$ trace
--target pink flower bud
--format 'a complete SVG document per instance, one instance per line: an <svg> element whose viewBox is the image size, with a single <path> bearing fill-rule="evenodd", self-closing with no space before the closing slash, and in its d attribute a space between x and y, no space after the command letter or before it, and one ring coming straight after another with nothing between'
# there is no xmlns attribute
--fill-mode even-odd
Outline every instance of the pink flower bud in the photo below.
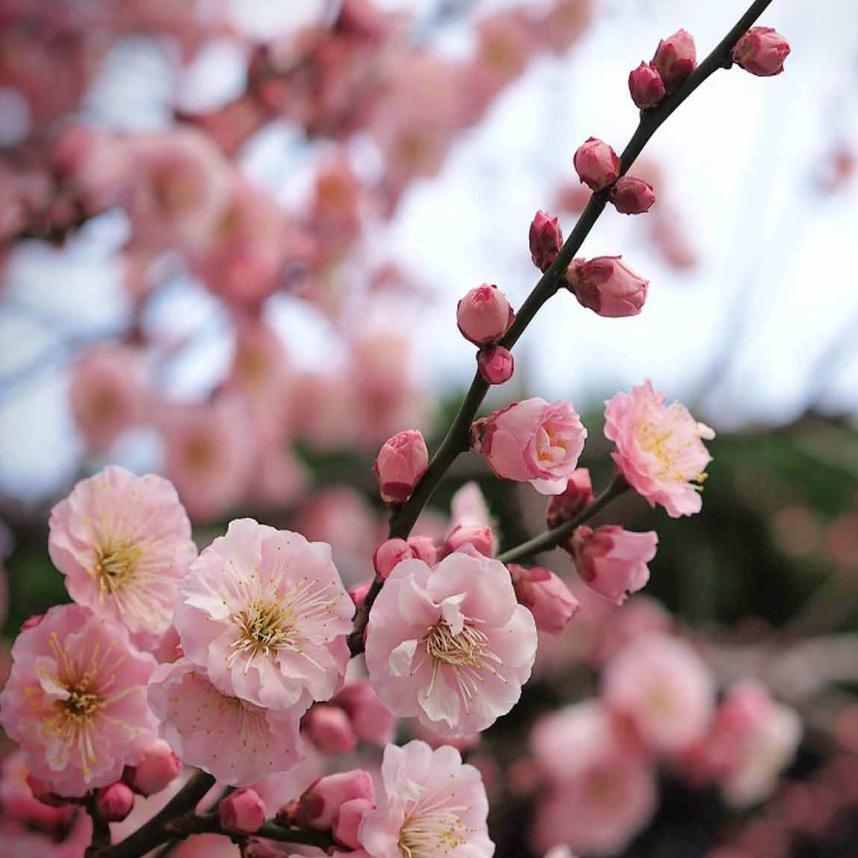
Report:
<svg viewBox="0 0 858 858"><path fill-rule="evenodd" d="M550 497L546 513L546 522L549 529L556 527L565 522L570 520L593 502L594 496L589 470L585 468L578 468L571 475L563 493Z"/></svg>
<svg viewBox="0 0 858 858"><path fill-rule="evenodd" d="M652 531L642 533L632 532L615 525L605 525L594 529L584 526L575 529L572 542L574 562L579 575L590 588L619 605L623 603L628 593L635 592L643 588L649 579L649 571L646 564L655 557L658 535Z"/></svg>
<svg viewBox="0 0 858 858"><path fill-rule="evenodd" d="M591 137L579 147L574 156L573 163L581 182L585 184L593 191L599 191L613 184L620 175L620 159L609 145L598 139Z"/></svg>
<svg viewBox="0 0 858 858"><path fill-rule="evenodd" d="M218 817L221 827L229 831L241 834L252 834L259 830L265 821L266 810L264 802L258 793L248 788L236 790L219 802L218 809Z"/></svg>
<svg viewBox="0 0 858 858"><path fill-rule="evenodd" d="M790 51L790 46L786 39L773 28L765 27L753 27L739 39L732 52L732 57L735 62L750 73L758 76L772 76L780 74L784 69L784 62Z"/></svg>
<svg viewBox="0 0 858 858"><path fill-rule="evenodd" d="M534 265L542 271L546 271L555 260L563 244L562 232L557 218L539 209L534 217L529 230L529 242L531 255Z"/></svg>
<svg viewBox="0 0 858 858"><path fill-rule="evenodd" d="M408 544L412 551L414 557L421 560L430 566L434 566L438 559L438 549L433 539L427 536L412 536L407 539Z"/></svg>
<svg viewBox="0 0 858 858"><path fill-rule="evenodd" d="M510 351L499 345L482 348L477 354L477 361L480 374L484 381L491 385L503 384L512 377L514 370L514 359Z"/></svg>
<svg viewBox="0 0 858 858"><path fill-rule="evenodd" d="M477 346L482 346L499 340L506 332L514 320L514 313L505 296L495 285L484 284L469 291L457 304L457 324L462 335Z"/></svg>
<svg viewBox="0 0 858 858"><path fill-rule="evenodd" d="M488 525L472 524L464 524L455 526L447 536L441 551L442 558L454 552L463 550L464 547L469 545L481 554L487 557L492 557L494 553L495 543L492 530Z"/></svg>
<svg viewBox="0 0 858 858"><path fill-rule="evenodd" d="M373 560L375 571L382 580L386 580L395 567L402 561L416 556L414 551L406 540L395 538L381 543L374 553Z"/></svg>
<svg viewBox="0 0 858 858"><path fill-rule="evenodd" d="M181 770L181 761L164 740L158 738L150 747L138 766L127 768L123 778L124 782L134 791L144 796L149 796L162 790L177 777Z"/></svg>
<svg viewBox="0 0 858 858"><path fill-rule="evenodd" d="M347 713L356 734L361 740L383 747L394 739L395 718L380 701L370 683L364 679L349 684L333 698L332 703L340 707Z"/></svg>
<svg viewBox="0 0 858 858"><path fill-rule="evenodd" d="M98 817L107 822L122 822L131 812L134 805L134 794L128 786L121 782L117 782L98 790L95 796L95 806Z"/></svg>
<svg viewBox="0 0 858 858"><path fill-rule="evenodd" d="M372 802L363 798L356 798L345 802L341 805L336 816L333 829L334 838L340 843L351 849L360 849L362 845L358 837L358 830L364 817L374 806Z"/></svg>
<svg viewBox="0 0 858 858"><path fill-rule="evenodd" d="M414 488L427 469L429 459L428 450L422 434L416 430L406 430L393 436L381 447L373 467L378 479L381 498L388 504L403 503L409 498Z"/></svg>
<svg viewBox="0 0 858 858"><path fill-rule="evenodd" d="M621 261L621 257L616 257L599 257L589 260L574 259L567 270L567 283L580 303L603 317L615 318L635 315L639 313L645 302L649 283L636 274Z"/></svg>
<svg viewBox="0 0 858 858"><path fill-rule="evenodd" d="M643 110L653 107L661 101L665 94L665 85L657 69L650 65L642 62L640 66L630 72L628 84L632 99L636 106Z"/></svg>
<svg viewBox="0 0 858 858"><path fill-rule="evenodd" d="M618 212L629 215L644 213L648 211L654 203L656 198L652 186L647 182L639 178L631 176L624 176L619 179L611 189L611 200Z"/></svg>
<svg viewBox="0 0 858 858"><path fill-rule="evenodd" d="M303 718L301 724L303 731L316 748L322 753L330 755L349 752L356 747L358 738L352 726L348 715L343 709L337 706L328 704L315 704Z"/></svg>
<svg viewBox="0 0 858 858"><path fill-rule="evenodd" d="M365 799L370 802L374 802L374 791L371 775L365 770L358 769L322 777L315 782L301 795L294 815L290 821L319 830L331 829L337 812L342 804L353 799Z"/></svg>
<svg viewBox="0 0 858 858"><path fill-rule="evenodd" d="M552 572L540 567L527 568L510 564L509 568L518 602L528 608L533 615L538 630L556 634L562 632L571 618L580 610L581 605L562 580Z"/></svg>
<svg viewBox="0 0 858 858"><path fill-rule="evenodd" d="M652 65L659 73L663 81L666 91L669 93L676 89L696 68L696 46L692 35L682 28L668 38L660 41L652 61Z"/></svg>

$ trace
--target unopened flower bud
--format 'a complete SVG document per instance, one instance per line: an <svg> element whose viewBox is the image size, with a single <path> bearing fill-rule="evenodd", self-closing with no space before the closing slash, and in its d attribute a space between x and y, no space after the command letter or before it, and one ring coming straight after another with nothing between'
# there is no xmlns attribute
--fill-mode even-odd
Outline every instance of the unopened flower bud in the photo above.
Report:
<svg viewBox="0 0 858 858"><path fill-rule="evenodd" d="M499 340L506 332L514 319L514 313L504 293L494 285L484 284L469 291L457 304L457 324L462 335L477 346L482 346Z"/></svg>
<svg viewBox="0 0 858 858"><path fill-rule="evenodd" d="M510 351L501 346L496 345L481 349L477 354L478 369L483 380L490 385L501 385L510 379L514 372L514 358Z"/></svg>
<svg viewBox="0 0 858 858"><path fill-rule="evenodd" d="M438 559L438 549L433 538L426 536L410 536L407 541L413 553L414 557L421 560L430 566L434 566Z"/></svg>
<svg viewBox="0 0 858 858"><path fill-rule="evenodd" d="M219 802L218 809L218 817L220 824L225 830L236 833L248 835L254 833L260 829L265 821L266 810L264 802L258 793L252 789L244 788L234 791Z"/></svg>
<svg viewBox="0 0 858 858"><path fill-rule="evenodd" d="M567 283L580 303L603 317L617 318L638 314L646 301L648 282L624 265L619 257L599 257L589 260L574 259L567 270Z"/></svg>
<svg viewBox="0 0 858 858"><path fill-rule="evenodd" d="M512 564L509 568L518 602L529 609L539 630L555 634L562 632L571 618L577 614L581 607L579 602L560 578L549 570L539 567L527 568Z"/></svg>
<svg viewBox="0 0 858 858"><path fill-rule="evenodd" d="M665 95L665 85L657 69L649 64L642 62L639 67L630 72L628 84L632 99L636 106L642 110L650 108L658 104Z"/></svg>
<svg viewBox="0 0 858 858"><path fill-rule="evenodd" d="M367 799L357 798L345 802L340 806L335 819L333 830L334 838L340 843L348 848L358 850L362 845L358 837L358 830L366 813L373 809L373 803Z"/></svg>
<svg viewBox="0 0 858 858"><path fill-rule="evenodd" d="M403 560L412 559L417 555L405 539L394 538L385 541L379 545L374 554L373 561L375 571L382 580L386 580L395 567Z"/></svg>
<svg viewBox="0 0 858 858"><path fill-rule="evenodd" d="M378 479L381 498L388 504L404 503L409 498L414 488L427 469L429 459L428 450L422 434L416 430L406 430L393 436L381 447L373 467Z"/></svg>
<svg viewBox="0 0 858 858"><path fill-rule="evenodd" d="M682 28L668 38L660 41L652 61L652 66L659 72L668 93L673 91L696 69L696 46L692 35Z"/></svg>
<svg viewBox="0 0 858 858"><path fill-rule="evenodd" d="M149 796L162 790L178 776L181 770L181 761L164 739L157 739L149 748L143 758L136 766L127 768L123 777L124 782L134 791L144 796Z"/></svg>
<svg viewBox="0 0 858 858"><path fill-rule="evenodd" d="M573 518L594 501L594 495L589 470L585 468L578 468L571 475L563 493L551 497L547 506L546 517L547 528L551 529Z"/></svg>
<svg viewBox="0 0 858 858"><path fill-rule="evenodd" d="M593 191L599 191L613 184L620 175L620 159L612 148L606 143L598 139L591 137L579 147L574 156L573 163L581 182L585 184Z"/></svg>
<svg viewBox="0 0 858 858"><path fill-rule="evenodd" d="M492 529L488 525L472 524L465 524L454 527L447 537L441 551L442 557L454 552L463 550L466 546L470 546L483 555L489 557L493 556L495 543Z"/></svg>
<svg viewBox="0 0 858 858"><path fill-rule="evenodd" d="M342 804L353 799L364 799L374 803L374 791L371 775L365 770L357 769L322 777L312 784L301 796L295 809L290 811L288 821L318 830L326 830L332 827L336 814Z"/></svg>
<svg viewBox="0 0 858 858"><path fill-rule="evenodd" d="M782 35L772 28L766 27L753 27L742 36L732 50L732 58L737 64L750 73L759 76L772 76L780 74L784 69L784 62L790 51L789 43Z"/></svg>
<svg viewBox="0 0 858 858"><path fill-rule="evenodd" d="M652 186L642 179L632 176L622 176L611 189L611 200L618 212L630 215L644 213L648 211L654 203L656 198Z"/></svg>
<svg viewBox="0 0 858 858"><path fill-rule="evenodd" d="M122 822L131 812L134 805L134 795L131 789L125 784L121 782L116 782L108 786L98 790L95 795L95 808L99 818L107 822Z"/></svg>
<svg viewBox="0 0 858 858"><path fill-rule="evenodd" d="M357 744L357 737L346 712L338 706L327 704L317 704L312 706L302 720L301 725L304 732L311 742L321 753L331 755L338 753L345 753L353 751Z"/></svg>
<svg viewBox="0 0 858 858"><path fill-rule="evenodd" d="M530 251L534 265L542 271L546 271L555 260L563 244L562 232L557 218L539 209L534 217L530 227L529 236Z"/></svg>
<svg viewBox="0 0 858 858"><path fill-rule="evenodd" d="M359 680L346 685L331 701L346 712L358 737L362 740L382 747L392 741L395 728L395 718L380 701L370 683L365 680Z"/></svg>

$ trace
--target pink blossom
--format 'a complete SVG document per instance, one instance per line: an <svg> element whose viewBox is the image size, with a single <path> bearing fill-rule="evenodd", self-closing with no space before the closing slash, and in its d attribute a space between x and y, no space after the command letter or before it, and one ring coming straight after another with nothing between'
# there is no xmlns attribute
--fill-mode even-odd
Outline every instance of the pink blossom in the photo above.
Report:
<svg viewBox="0 0 858 858"><path fill-rule="evenodd" d="M252 834L259 830L264 823L266 810L263 800L253 789L243 788L234 791L219 802L217 810L219 822L224 829L240 834Z"/></svg>
<svg viewBox="0 0 858 858"><path fill-rule="evenodd" d="M664 395L656 391L651 382L647 381L627 393L619 392L605 405L605 436L616 444L612 458L629 484L653 506L661 504L672 518L700 512L702 501L699 492L706 476L704 469L712 459L702 441L714 438L714 431L703 423L696 422L685 406L677 402L666 406Z"/></svg>
<svg viewBox="0 0 858 858"><path fill-rule="evenodd" d="M680 29L668 38L660 41L651 64L660 74L667 92L671 93L693 72L697 65L696 56L696 48L693 36L684 29Z"/></svg>
<svg viewBox="0 0 858 858"><path fill-rule="evenodd" d="M366 658L370 679L382 702L397 716L417 716L423 724L443 737L481 731L512 708L530 674L536 651L536 632L532 614L517 602L507 568L497 561L476 554L454 553L442 560L433 570L421 560L406 560L395 568L374 604L369 619L366 643Z"/></svg>
<svg viewBox="0 0 858 858"><path fill-rule="evenodd" d="M782 73L784 69L784 61L790 52L790 46L786 39L773 28L757 26L752 28L739 39L732 51L732 57L735 62L747 71L758 76L773 76Z"/></svg>
<svg viewBox="0 0 858 858"><path fill-rule="evenodd" d="M189 521L174 488L167 480L152 474L139 477L119 467L109 466L94 476L79 482L69 496L53 508L50 518L49 552L54 563L64 575L68 592L76 602L123 623L138 642L151 646L166 632L171 622L179 583L196 555Z"/></svg>
<svg viewBox="0 0 858 858"><path fill-rule="evenodd" d="M20 744L32 774L59 795L79 796L93 788L118 781L126 764L136 762L139 748L151 742L157 725L146 703L146 686L155 663L153 658L134 649L124 627L105 617L98 617L83 607L71 604L50 608L40 623L20 633L12 648L12 672L0 698L0 720L7 734Z"/></svg>
<svg viewBox="0 0 858 858"><path fill-rule="evenodd" d="M526 568L511 564L509 568L518 601L530 610L534 617L538 630L558 634L563 631L567 624L580 610L581 606L563 581L550 570L539 567Z"/></svg>
<svg viewBox="0 0 858 858"><path fill-rule="evenodd" d="M247 489L253 465L253 447L248 442L249 422L245 407L235 398L225 397L211 404L205 403L170 406L166 409L162 425L165 447L164 473L174 484L190 516L195 519L210 519L220 515L239 502Z"/></svg>
<svg viewBox="0 0 858 858"><path fill-rule="evenodd" d="M121 782L117 782L98 790L95 795L95 808L99 817L106 822L119 822L125 819L131 812L134 806L134 794L128 786Z"/></svg>
<svg viewBox="0 0 858 858"><path fill-rule="evenodd" d="M642 62L639 67L630 72L628 81L630 93L633 101L637 107L643 110L653 107L661 101L665 94L665 85L657 69L646 63Z"/></svg>
<svg viewBox="0 0 858 858"><path fill-rule="evenodd" d="M573 159L575 169L581 182L586 185L593 191L599 191L613 184L618 178L620 174L620 159L612 148L604 142L596 138L590 137L577 150Z"/></svg>
<svg viewBox="0 0 858 858"><path fill-rule="evenodd" d="M612 710L629 718L646 746L659 753L678 753L700 739L707 729L714 710L714 680L711 672L690 645L675 637L662 634L653 634L636 640L618 654L607 666L603 674L603 700Z"/></svg>
<svg viewBox="0 0 858 858"><path fill-rule="evenodd" d="M442 854L455 858L491 858L495 850L487 831L488 802L479 772L472 766L462 763L460 753L447 745L433 751L425 742L413 741L402 747L390 745L385 749L382 771L384 791L376 809L365 816L358 833L361 844L371 858L389 858L400 853L415 858L434 858Z"/></svg>
<svg viewBox="0 0 858 858"><path fill-rule="evenodd" d="M416 430L407 430L398 433L386 441L379 451L374 464L374 468L379 484L380 495L386 503L402 503L407 500L427 469L429 460L428 450L422 434Z"/></svg>
<svg viewBox="0 0 858 858"><path fill-rule="evenodd" d="M149 705L162 722L161 729L165 739L186 764L201 768L228 784L239 786L249 785L269 774L288 771L304 757L299 733L298 714L293 710L278 711L261 708L239 698L221 693L206 676L202 670L187 659L181 660L158 666L152 676L148 691Z"/></svg>
<svg viewBox="0 0 858 858"><path fill-rule="evenodd" d="M477 439L476 448L486 459L496 474L502 478L530 482L541 494L554 495L562 493L576 467L588 433L570 402L559 401L551 404L538 397L515 403L492 414L475 424Z"/></svg>
<svg viewBox="0 0 858 858"><path fill-rule="evenodd" d="M186 656L205 669L214 684L224 692L263 707L286 709L297 706L302 713L312 700L327 700L341 685L349 655L346 642L354 609L331 560L331 547L323 543L310 543L299 534L262 525L251 519L239 519L229 524L226 536L215 539L192 566L182 585L174 621Z"/></svg>
<svg viewBox="0 0 858 858"><path fill-rule="evenodd" d="M353 849L360 850L359 830L365 816L374 809L374 804L367 798L354 798L342 803L337 812L332 831L334 837L337 842Z"/></svg>
<svg viewBox="0 0 858 858"><path fill-rule="evenodd" d="M457 303L457 324L462 335L477 346L483 346L498 340L504 335L514 320L514 313L504 293L492 284L484 284L471 290Z"/></svg>
<svg viewBox="0 0 858 858"><path fill-rule="evenodd" d="M471 480L456 491L451 500L451 512L453 525L483 525L492 526L493 523L486 500L477 482Z"/></svg>
<svg viewBox="0 0 858 858"><path fill-rule="evenodd" d="M633 215L647 212L655 202L656 198L652 186L647 182L637 177L627 175L620 178L611 189L610 198L617 211L623 214Z"/></svg>
<svg viewBox="0 0 858 858"><path fill-rule="evenodd" d="M575 259L568 267L566 276L568 288L573 292L581 305L604 317L615 318L637 315L646 301L649 283L622 262L621 257L597 257L589 260Z"/></svg>
<svg viewBox="0 0 858 858"><path fill-rule="evenodd" d="M572 540L572 552L578 574L590 588L619 605L624 602L628 594L642 589L649 580L649 571L646 564L654 558L658 539L657 533L653 531L639 533L628 531L617 525L604 525L594 530L584 525L575 530Z"/></svg>
<svg viewBox="0 0 858 858"><path fill-rule="evenodd" d="M499 345L494 345L481 349L477 354L477 361L480 374L484 381L491 385L498 385L506 383L512 376L514 372L514 358L510 351Z"/></svg>
<svg viewBox="0 0 858 858"><path fill-rule="evenodd" d="M589 470L585 468L577 468L570 476L566 487L562 493L550 497L546 512L546 522L549 529L556 527L563 523L572 519L593 502L594 497Z"/></svg>
<svg viewBox="0 0 858 858"><path fill-rule="evenodd" d="M550 215L542 210L538 210L531 224L529 232L529 242L531 255L534 265L542 271L546 271L555 260L563 244L562 232L557 217Z"/></svg>
<svg viewBox="0 0 858 858"><path fill-rule="evenodd" d="M120 345L104 345L84 351L72 365L69 394L72 415L90 450L97 453L106 451L119 436L143 418L146 404L146 393L143 386L143 369L141 356L136 350Z"/></svg>

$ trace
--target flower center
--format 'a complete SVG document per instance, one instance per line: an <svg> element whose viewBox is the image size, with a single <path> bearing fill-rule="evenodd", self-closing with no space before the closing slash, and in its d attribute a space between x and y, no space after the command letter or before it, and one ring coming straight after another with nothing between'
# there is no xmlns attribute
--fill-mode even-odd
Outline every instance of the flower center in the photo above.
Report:
<svg viewBox="0 0 858 858"><path fill-rule="evenodd" d="M285 646L294 644L296 614L289 605L273 601L255 600L233 617L233 621L239 630L239 638L231 644L233 649L232 660L242 654L252 658L258 655L268 656L278 651Z"/></svg>
<svg viewBox="0 0 858 858"><path fill-rule="evenodd" d="M70 696L61 703L70 717L80 720L90 717L100 708L101 699L98 693L92 690L87 683L82 682L67 688Z"/></svg>
<svg viewBox="0 0 858 858"><path fill-rule="evenodd" d="M460 633L453 634L450 624L443 620L433 627L425 639L427 652L434 661L458 667L478 667L483 664L488 646L488 640L484 634L473 627L466 624Z"/></svg>
<svg viewBox="0 0 858 858"><path fill-rule="evenodd" d="M98 549L95 569L99 587L103 591L111 594L122 588L132 576L143 551L139 546L129 543L120 543Z"/></svg>
<svg viewBox="0 0 858 858"><path fill-rule="evenodd" d="M454 813L444 810L411 814L404 821L398 840L399 851L402 858L435 858L440 855L448 854L465 842L465 828L460 818Z"/></svg>

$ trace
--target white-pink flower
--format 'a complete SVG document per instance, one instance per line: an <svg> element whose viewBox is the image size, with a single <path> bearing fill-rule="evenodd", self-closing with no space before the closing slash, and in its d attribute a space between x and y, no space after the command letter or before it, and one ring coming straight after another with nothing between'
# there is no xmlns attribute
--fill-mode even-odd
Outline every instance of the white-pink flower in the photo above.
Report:
<svg viewBox="0 0 858 858"><path fill-rule="evenodd" d="M603 699L610 709L629 718L634 725L644 745L658 753L679 753L701 739L708 728L714 709L715 685L712 673L689 644L678 638L667 634L655 633L638 639L621 651L607 666L603 674Z"/></svg>
<svg viewBox="0 0 858 858"><path fill-rule="evenodd" d="M79 482L69 496L54 507L50 517L49 551L52 561L65 576L67 590L74 600L98 613L115 618L127 627L138 644L149 648L166 631L171 622L180 580L196 556L189 520L171 483L156 475L136 476L120 467L109 466L94 476Z"/></svg>
<svg viewBox="0 0 858 858"><path fill-rule="evenodd" d="M605 436L615 444L613 458L623 476L632 487L653 506L660 504L672 518L700 512L703 503L699 493L706 475L705 468L712 459L702 441L714 438L715 434L711 428L695 420L685 406L678 402L667 405L663 394L657 392L649 380L628 392L619 392L605 404Z"/></svg>
<svg viewBox="0 0 858 858"><path fill-rule="evenodd" d="M460 753L447 745L433 751L425 742L414 740L402 747L387 745L382 765L384 793L375 809L366 814L358 830L358 838L367 854L373 858L390 858L397 855L406 858L491 858L495 850L487 831L488 803L480 774L473 766L462 763Z"/></svg>
<svg viewBox="0 0 858 858"><path fill-rule="evenodd" d="M52 607L38 623L21 632L12 647L13 667L0 699L0 721L7 734L21 745L29 770L51 790L65 796L79 796L93 788L109 784L119 778L126 764L133 764L155 736L157 724L146 702L146 686L155 665L153 657L135 650L124 627L81 606L72 604Z"/></svg>
<svg viewBox="0 0 858 858"><path fill-rule="evenodd" d="M392 572L371 609L367 630L366 658L370 679L383 703L397 716L417 716L422 723L441 737L459 736L484 730L515 705L532 670L538 637L531 612L517 602L508 570L501 562L479 555L455 551L432 569L418 558L402 561Z"/></svg>
<svg viewBox="0 0 858 858"><path fill-rule="evenodd" d="M248 518L230 522L226 536L217 538L202 552L183 582L174 620L186 656L201 667L221 691L263 707L281 709L300 706L299 716L312 701L329 699L342 684L349 653L345 636L350 632L354 608L331 559L330 545L309 542L298 533L277 530Z"/></svg>
<svg viewBox="0 0 858 858"><path fill-rule="evenodd" d="M492 414L475 424L477 449L486 459L496 474L502 478L520 481L529 481L541 494L552 495L563 493L576 466L588 434L573 406L569 402L559 401L551 404L537 397L512 404L506 408Z"/></svg>
<svg viewBox="0 0 858 858"><path fill-rule="evenodd" d="M247 786L268 775L289 770L304 758L298 723L299 714L292 710L277 711L262 708L218 690L201 669L185 658L176 662L158 666L152 676L148 693L149 704L161 721L161 730L167 742L186 764L201 768L230 785Z"/></svg>

